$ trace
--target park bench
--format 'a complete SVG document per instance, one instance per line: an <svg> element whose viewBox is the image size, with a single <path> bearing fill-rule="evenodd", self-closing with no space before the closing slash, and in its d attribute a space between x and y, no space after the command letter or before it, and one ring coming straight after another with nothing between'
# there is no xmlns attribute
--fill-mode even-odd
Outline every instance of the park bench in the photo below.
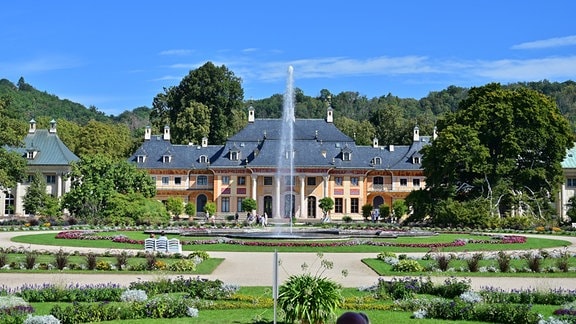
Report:
<svg viewBox="0 0 576 324"><path fill-rule="evenodd" d="M153 238L147 238L144 242L144 248L146 252L152 252L175 253L182 253L182 247L179 239L174 238L172 239L167 239L161 238L157 239Z"/></svg>

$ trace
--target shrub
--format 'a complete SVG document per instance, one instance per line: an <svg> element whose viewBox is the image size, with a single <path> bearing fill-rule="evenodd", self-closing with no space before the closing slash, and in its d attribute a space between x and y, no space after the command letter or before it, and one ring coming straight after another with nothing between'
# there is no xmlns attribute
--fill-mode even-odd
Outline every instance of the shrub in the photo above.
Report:
<svg viewBox="0 0 576 324"><path fill-rule="evenodd" d="M116 261L116 268L119 270L121 270L125 268L128 262L128 254L126 251L122 251L121 253L115 255Z"/></svg>
<svg viewBox="0 0 576 324"><path fill-rule="evenodd" d="M96 269L97 261L97 257L95 253L91 252L90 252L85 255L86 267L88 270L92 270Z"/></svg>
<svg viewBox="0 0 576 324"><path fill-rule="evenodd" d="M29 270L33 269L36 263L37 257L38 256L36 252L32 251L28 251L25 255L25 259L24 264L25 268Z"/></svg>
<svg viewBox="0 0 576 324"><path fill-rule="evenodd" d="M559 257L556 261L556 265L560 270L564 272L568 272L570 267L570 254L566 251L562 251Z"/></svg>
<svg viewBox="0 0 576 324"><path fill-rule="evenodd" d="M342 221L346 223L351 223L353 220L351 216L346 215L342 217Z"/></svg>
<svg viewBox="0 0 576 324"><path fill-rule="evenodd" d="M147 300L148 298L146 292L143 290L135 290L129 289L124 291L120 297L121 302L142 302Z"/></svg>
<svg viewBox="0 0 576 324"><path fill-rule="evenodd" d="M438 254L435 259L436 260L436 264L439 270L443 271L444 272L448 270L450 263L452 259L452 255L448 254Z"/></svg>
<svg viewBox="0 0 576 324"><path fill-rule="evenodd" d="M34 316L29 314L25 321L22 323L27 324L60 324L60 320L59 320L55 317L52 315L44 315Z"/></svg>
<svg viewBox="0 0 576 324"><path fill-rule="evenodd" d="M405 259L403 260L399 260L399 262L393 266L392 265L392 269L393 271L404 272L420 272L424 271L424 267L419 263L415 260Z"/></svg>
<svg viewBox="0 0 576 324"><path fill-rule="evenodd" d="M387 257L389 257L396 258L396 254L392 252L382 252L377 255L377 257L378 259L383 260Z"/></svg>
<svg viewBox="0 0 576 324"><path fill-rule="evenodd" d="M8 255L4 250L0 251L0 268L4 267L7 263L8 265Z"/></svg>
<svg viewBox="0 0 576 324"><path fill-rule="evenodd" d="M541 272L542 258L542 256L537 252L528 252L524 254L524 257L527 263L527 267L533 272Z"/></svg>
<svg viewBox="0 0 576 324"><path fill-rule="evenodd" d="M503 251L499 251L497 255L497 261L500 272L508 272L510 271L511 257L510 255Z"/></svg>
<svg viewBox="0 0 576 324"><path fill-rule="evenodd" d="M196 264L197 263L192 260L178 260L170 265L169 268L172 271L186 271L190 272L196 270Z"/></svg>
<svg viewBox="0 0 576 324"><path fill-rule="evenodd" d="M63 270L68 264L69 258L68 253L64 252L63 249L59 249L59 251L55 253L54 257L55 259L55 265L58 270Z"/></svg>
<svg viewBox="0 0 576 324"><path fill-rule="evenodd" d="M470 272L478 272L479 270L480 262L483 258L483 254L481 253L474 253L470 258L466 259L466 263Z"/></svg>
<svg viewBox="0 0 576 324"><path fill-rule="evenodd" d="M208 252L204 251L192 251L188 256L189 259L193 259L197 257L204 261L210 258Z"/></svg>
<svg viewBox="0 0 576 324"><path fill-rule="evenodd" d="M325 323L336 316L336 311L343 302L343 298L341 294L341 288L339 284L327 278L307 274L290 276L286 282L279 287L279 293L277 301L279 306L285 313L285 319L287 323L292 323L296 321L303 323Z"/></svg>
<svg viewBox="0 0 576 324"><path fill-rule="evenodd" d="M96 269L98 270L102 270L107 271L112 269L111 265L107 261L99 260L101 261L97 261L96 265Z"/></svg>

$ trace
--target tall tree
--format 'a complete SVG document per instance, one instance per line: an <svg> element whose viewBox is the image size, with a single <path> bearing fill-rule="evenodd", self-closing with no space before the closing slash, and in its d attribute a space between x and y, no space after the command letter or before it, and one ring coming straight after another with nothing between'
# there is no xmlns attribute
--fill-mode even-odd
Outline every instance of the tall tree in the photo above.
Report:
<svg viewBox="0 0 576 324"><path fill-rule="evenodd" d="M123 159L118 160L114 160L109 157L100 155L90 156L83 156L81 160L73 164L69 176L71 180L71 190L63 196L63 207L66 208L75 216L87 219L89 221L97 221L97 216L108 211L110 199L116 194L140 194L145 198L149 198L155 195L155 185L150 177L145 171L137 169L134 165Z"/></svg>
<svg viewBox="0 0 576 324"><path fill-rule="evenodd" d="M46 187L47 185L43 175L39 172L37 172L32 176L32 180L26 191L26 193L23 199L23 205L25 210L27 214L35 215L40 212L45 205L46 200L49 195L46 192Z"/></svg>
<svg viewBox="0 0 576 324"><path fill-rule="evenodd" d="M23 136L25 132L25 126L20 122L11 118L8 109L10 101L7 97L1 97L0 100L0 189L14 188L17 182L21 181L25 177L27 165L26 160L18 152L6 150L6 146L17 147L21 145Z"/></svg>
<svg viewBox="0 0 576 324"><path fill-rule="evenodd" d="M542 215L544 205L555 197L555 193L562 180L561 162L567 150L572 144L572 136L568 122L561 114L555 103L548 97L538 92L524 88L506 89L499 84L489 84L485 86L471 89L468 98L462 101L457 111L447 115L445 119L439 121L439 138L423 150L423 166L432 198L443 199L453 198L459 201L469 201L481 197L489 200L494 212L501 214L508 214L522 209L517 199L523 199L522 204L532 204L533 210L538 210L537 214Z"/></svg>
<svg viewBox="0 0 576 324"><path fill-rule="evenodd" d="M154 98L151 119L155 126L162 130L164 125L160 124L168 122L174 130L173 138L183 145L188 141L199 142L203 136L207 136L210 144L221 144L225 142L227 136L236 132L234 119L229 117L234 116L234 111L242 109L244 93L241 84L241 79L235 76L233 72L229 70L224 66L218 67L211 62L207 62L199 68L191 71L188 75L184 77L178 86L168 88ZM186 124L196 125L207 124L208 128L208 134L197 134L193 137L187 134L191 130L175 126L179 124L179 118L186 118ZM202 107L196 104L201 104L209 109L209 119L204 113L204 109L199 115L182 112L191 107L195 110Z"/></svg>

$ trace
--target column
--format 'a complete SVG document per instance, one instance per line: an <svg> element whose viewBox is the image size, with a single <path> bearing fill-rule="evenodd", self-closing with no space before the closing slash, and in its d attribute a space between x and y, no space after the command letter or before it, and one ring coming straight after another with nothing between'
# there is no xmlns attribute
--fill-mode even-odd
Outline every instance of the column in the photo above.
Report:
<svg viewBox="0 0 576 324"><path fill-rule="evenodd" d="M328 195L328 189L329 175L325 175L324 177L323 175L323 193L324 197L327 197Z"/></svg>
<svg viewBox="0 0 576 324"><path fill-rule="evenodd" d="M305 203L305 180L305 176L301 175L300 177L299 175L300 183L300 216L298 217L305 217L303 210L306 210L304 209L308 206Z"/></svg>
<svg viewBox="0 0 576 324"><path fill-rule="evenodd" d="M252 184L251 188L252 190L252 196L251 194L252 199L257 200L257 175L251 175L252 180Z"/></svg>
<svg viewBox="0 0 576 324"><path fill-rule="evenodd" d="M63 186L62 177L62 173L57 173L56 178L57 184L57 188L56 197L60 198L63 194Z"/></svg>
<svg viewBox="0 0 576 324"><path fill-rule="evenodd" d="M281 213L281 209L280 188L280 177L275 175L274 180L275 192L273 204L274 206L274 213L273 218L282 218L283 216Z"/></svg>

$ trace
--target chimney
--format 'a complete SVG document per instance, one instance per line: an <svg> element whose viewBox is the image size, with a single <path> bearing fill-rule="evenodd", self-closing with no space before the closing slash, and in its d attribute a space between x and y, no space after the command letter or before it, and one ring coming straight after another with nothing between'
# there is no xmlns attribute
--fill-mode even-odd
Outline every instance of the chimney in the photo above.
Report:
<svg viewBox="0 0 576 324"><path fill-rule="evenodd" d="M164 140L170 141L170 128L167 124L164 128L164 132L163 137Z"/></svg>
<svg viewBox="0 0 576 324"><path fill-rule="evenodd" d="M413 142L418 142L420 141L419 130L418 126L417 125L414 127L413 134Z"/></svg>
<svg viewBox="0 0 576 324"><path fill-rule="evenodd" d="M379 144L378 143L378 139L375 137L373 140L373 148L378 148Z"/></svg>
<svg viewBox="0 0 576 324"><path fill-rule="evenodd" d="M326 121L329 123L333 123L333 109L330 105L327 110L327 116Z"/></svg>
<svg viewBox="0 0 576 324"><path fill-rule="evenodd" d="M248 121L249 123L253 123L255 119L255 111L253 107L254 106L250 106L248 110Z"/></svg>
<svg viewBox="0 0 576 324"><path fill-rule="evenodd" d="M389 146L389 151L392 152L394 151L394 146L395 145L391 144Z"/></svg>
<svg viewBox="0 0 576 324"><path fill-rule="evenodd" d="M201 147L205 147L204 148L208 146L208 139L207 137L203 137L201 143Z"/></svg>
<svg viewBox="0 0 576 324"><path fill-rule="evenodd" d="M53 118L50 122L50 126L49 133L56 133L56 122Z"/></svg>
<svg viewBox="0 0 576 324"><path fill-rule="evenodd" d="M36 121L33 119L31 119L29 123L29 129L28 133L32 134L35 133L36 127Z"/></svg>
<svg viewBox="0 0 576 324"><path fill-rule="evenodd" d="M145 130L144 139L145 140L150 140L151 138L151 128L150 126L146 126Z"/></svg>

